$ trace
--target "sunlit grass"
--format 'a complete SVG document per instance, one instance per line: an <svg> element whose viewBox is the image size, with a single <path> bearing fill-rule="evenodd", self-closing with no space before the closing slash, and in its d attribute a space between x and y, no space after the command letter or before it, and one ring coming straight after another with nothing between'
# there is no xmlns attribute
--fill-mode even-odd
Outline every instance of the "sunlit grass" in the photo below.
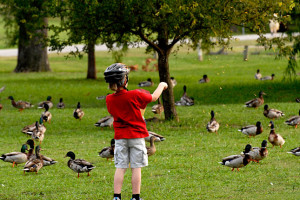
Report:
<svg viewBox="0 0 300 200"><path fill-rule="evenodd" d="M298 199L300 190L299 173L299 158L285 152L299 145L299 130L284 124L284 120L293 115L297 115L300 108L294 99L300 96L299 90L300 86L299 78L294 82L282 82L283 73L287 60L274 60L274 57L264 54L249 57L249 61L245 62L241 53L229 52L229 55L205 56L205 62L198 62L196 53L192 51L188 54L185 48L176 55L170 55L170 74L175 77L179 84L174 88L175 101L180 99L183 85L187 85L187 94L195 98L195 105L191 107L177 107L180 122L147 123L148 129L165 136L166 140L157 144L157 153L149 158L149 166L142 170L142 198L148 199ZM66 108L62 110L54 108L50 110L53 116L51 124L46 124L47 128L45 139L42 145L42 153L57 160L57 165L42 168L38 174L22 174L22 164L13 169L9 163L0 162L0 199L111 199L113 192L113 177L115 168L113 163L97 156L99 151L109 143L114 134L111 128L99 129L93 125L99 118L108 115L104 101L96 100L96 96L104 95L110 92L103 78L103 70L113 62L111 55L105 52L97 52L97 80L86 80L87 57L80 60L73 58L67 60L61 55L52 54L48 57L53 72L16 74L12 72L16 64L16 58L0 58L0 88L5 84L6 88L0 95L3 108L0 112L1 142L1 153L18 151L28 138L20 131L24 126L32 123L38 119L42 111L34 107L21 113L11 105L7 97L11 95L17 100L22 99L36 104L51 95L56 106L60 97L64 98ZM284 118L275 120L275 130L287 140L282 148L269 146L269 156L258 164L252 163L236 172L218 164L223 157L240 153L248 143L258 147L269 134L268 119L263 116L263 108L251 109L243 107L244 102L256 97L261 89L266 93L265 101L270 107L282 110L286 114ZM83 158L93 163L96 167L88 178L84 173L79 177L67 167L68 158L63 158L68 151L73 151L77 158ZM158 72L148 72L138 71L130 73L129 89L136 89L138 82L151 77L156 84L147 90L153 92L158 83ZM127 65L138 64L140 69L146 58L151 56L144 54L144 49L131 49L123 60ZM264 133L254 138L249 138L237 131L240 127L255 123L259 120L263 123ZM210 118L210 112L213 108L221 127L218 134L206 132L205 127ZM126 200L131 197L130 170L125 177L122 195ZM276 74L274 81L262 82L254 79L254 74L259 67L263 75ZM77 121L71 116L79 100L85 113L82 121ZM203 74L207 74L212 81L206 84L197 84ZM155 103L150 103L146 111L145 118L153 117L150 107Z"/></svg>

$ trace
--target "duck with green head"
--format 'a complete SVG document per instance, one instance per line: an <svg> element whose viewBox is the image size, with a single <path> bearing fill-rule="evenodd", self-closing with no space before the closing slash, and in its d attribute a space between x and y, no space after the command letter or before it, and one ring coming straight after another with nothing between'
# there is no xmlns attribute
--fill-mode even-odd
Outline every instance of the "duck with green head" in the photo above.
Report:
<svg viewBox="0 0 300 200"><path fill-rule="evenodd" d="M23 144L21 148L21 152L14 152L3 154L1 155L0 159L4 161L4 162L8 162L13 163L13 167L12 165L13 168L14 166L15 165L27 162L28 159L27 158L26 150L28 150L26 144Z"/></svg>
<svg viewBox="0 0 300 200"><path fill-rule="evenodd" d="M25 174L25 172L35 172L37 173L43 166L43 160L41 158L40 153L39 155L40 151L40 146L36 146L35 150L35 154L36 158L33 158L27 161L25 165L23 170Z"/></svg>
<svg viewBox="0 0 300 200"><path fill-rule="evenodd" d="M96 167L91 164L91 163L83 159L75 159L75 155L74 152L70 151L66 154L65 158L66 157L70 157L70 158L67 164L70 169L77 173L78 173L78 176L77 176L79 179L79 173L81 173L88 172L88 176L90 176L89 172Z"/></svg>
<svg viewBox="0 0 300 200"><path fill-rule="evenodd" d="M252 161L259 163L259 161L263 159L268 156L267 143L267 141L265 140L263 140L261 146L262 147L253 147L252 149L249 153L250 156Z"/></svg>
<svg viewBox="0 0 300 200"><path fill-rule="evenodd" d="M45 108L44 105L47 104L48 105L48 109L52 108L53 107L52 98L51 96L48 96L46 101L43 101L38 104L38 108Z"/></svg>
<svg viewBox="0 0 300 200"><path fill-rule="evenodd" d="M52 115L49 111L49 107L48 104L45 103L44 105L45 111L41 114L41 118L42 118L44 122L48 122L50 124L51 123Z"/></svg>
<svg viewBox="0 0 300 200"><path fill-rule="evenodd" d="M219 130L219 124L216 120L215 118L215 114L213 110L211 112L211 119L207 124L206 128L208 132L215 132L217 135L217 131Z"/></svg>
<svg viewBox="0 0 300 200"><path fill-rule="evenodd" d="M285 115L282 111L275 109L269 109L268 105L266 104L264 107L264 113L263 111L264 116L268 118L273 119L281 117Z"/></svg>
<svg viewBox="0 0 300 200"><path fill-rule="evenodd" d="M76 119L77 119L81 120L84 115L84 113L82 109L81 111L81 106L80 102L78 102L77 107L74 111L73 113L73 117Z"/></svg>

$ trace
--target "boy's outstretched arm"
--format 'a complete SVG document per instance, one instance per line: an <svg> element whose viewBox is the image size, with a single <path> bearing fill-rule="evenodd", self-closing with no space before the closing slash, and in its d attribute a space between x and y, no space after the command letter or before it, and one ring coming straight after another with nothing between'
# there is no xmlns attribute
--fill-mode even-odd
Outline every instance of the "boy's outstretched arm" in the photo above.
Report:
<svg viewBox="0 0 300 200"><path fill-rule="evenodd" d="M154 92L153 91L152 98L152 102L158 101L157 100L160 96L163 90L167 89L168 87L167 83L163 82L160 82L158 86Z"/></svg>

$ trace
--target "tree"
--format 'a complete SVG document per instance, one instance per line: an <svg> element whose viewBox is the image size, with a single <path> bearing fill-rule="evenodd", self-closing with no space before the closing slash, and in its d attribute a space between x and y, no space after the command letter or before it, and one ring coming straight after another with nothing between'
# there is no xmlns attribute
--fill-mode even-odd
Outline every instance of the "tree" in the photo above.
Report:
<svg viewBox="0 0 300 200"><path fill-rule="evenodd" d="M17 65L14 71L17 72L28 72L51 71L50 66L48 61L47 48L46 44L48 19L47 18L47 1L43 0L0 0L0 13L4 18L6 30L6 34L9 39L9 45L18 45L18 56Z"/></svg>
<svg viewBox="0 0 300 200"><path fill-rule="evenodd" d="M165 113L165 119L169 120L173 119L177 119L177 115L174 103L174 98L172 85L170 81L169 66L169 56L173 49L174 45L188 43L195 49L201 38L203 48L216 44L227 45L229 40L225 40L231 37L232 32L230 28L233 25L241 26L242 24L254 32L261 34L266 31L266 25L275 12L281 11L282 13L288 11L293 1L289 0L277 1L279 0L235 0L231 1L227 0L164 0L166 1L154 0L143 1L137 0L103 0L103 5L107 23L111 25L106 27L105 33L115 36L105 41L109 43L118 42L123 43L144 41L158 53L158 64L160 81L168 82L169 88L162 94ZM217 38L216 42L211 41L212 37Z"/></svg>
<svg viewBox="0 0 300 200"><path fill-rule="evenodd" d="M88 62L87 79L96 79L95 49L95 45L100 36L102 25L103 16L101 10L101 4L96 0L74 0L70 1L57 1L60 3L56 5L56 11L53 16L58 16L62 18L60 27L53 26L49 27L54 30L55 34L51 36L50 43L53 50L62 50L65 46L70 45L82 43L85 44L84 51L86 53L88 53ZM65 40L60 37L61 32L67 32L67 37ZM83 57L78 50L77 52L73 52L74 55L79 55L79 57Z"/></svg>

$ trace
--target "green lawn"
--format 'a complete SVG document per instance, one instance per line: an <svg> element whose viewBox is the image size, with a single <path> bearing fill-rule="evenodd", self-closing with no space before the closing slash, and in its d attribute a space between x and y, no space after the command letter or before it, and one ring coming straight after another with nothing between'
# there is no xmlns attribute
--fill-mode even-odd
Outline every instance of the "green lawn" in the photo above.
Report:
<svg viewBox="0 0 300 200"><path fill-rule="evenodd" d="M180 122L147 123L148 129L165 136L166 140L157 144L157 153L149 158L149 166L143 169L141 196L146 200L159 199L275 199L299 199L300 193L299 158L285 152L299 145L300 137L299 130L284 124L285 119L293 115L297 115L300 108L300 104L295 102L295 98L300 96L300 83L299 78L294 82L282 82L283 72L287 63L286 59L278 60L264 52L257 56L250 55L247 62L242 61L243 55L234 51L227 55L205 56L205 62L198 62L196 52L184 48L175 55L171 54L170 61L171 74L178 81L178 85L174 88L175 100L180 100L183 85L187 85L187 94L195 98L195 105L191 107L177 107ZM16 58L0 58L0 87L7 86L0 95L3 108L0 112L1 146L0 154L20 150L21 146L29 138L19 131L40 118L41 111L37 107L19 113L6 98L11 95L17 100L21 99L37 104L51 94L55 106L63 96L67 108L61 110L54 108L50 110L53 116L51 124L46 124L47 129L42 147L42 153L57 160L58 164L42 168L38 174L22 174L22 164L12 169L11 163L0 162L0 199L112 199L113 191L113 177L115 168L113 163L97 156L102 148L109 145L114 133L110 128L99 129L93 125L99 119L108 114L104 101L96 100L95 96L106 95L109 91L103 77L103 72L113 61L111 55L105 52L97 52L98 80L86 80L86 55L82 61L75 58L67 60L62 56L52 54L49 58L52 72L48 73L34 73L16 74L12 72L16 64ZM248 143L259 147L263 139L267 139L270 129L267 125L270 120L263 116L263 107L252 109L243 107L244 102L256 97L261 89L266 93L265 101L270 107L284 111L285 117L275 120L275 130L285 138L286 142L281 149L268 147L269 156L258 164L253 162L238 171L231 172L230 168L218 164L224 157L240 153ZM77 158L83 158L93 163L96 167L89 177L82 173L79 179L76 174L67 167L68 158L63 158L68 151L73 151ZM148 72L138 71L130 73L129 89L136 89L138 82L151 77L156 84L147 90L154 92L159 80L157 72ZM237 130L245 125L255 124L259 119L262 123L265 132L254 138L248 138ZM123 62L129 65L139 64L139 69L149 55L144 55L144 49L131 49ZM218 134L206 132L205 127L210 118L210 110L215 111L220 127ZM130 199L131 195L130 170L125 177L122 195L123 199ZM83 121L76 121L72 116L73 111L79 100L85 113ZM254 75L258 67L263 75L275 74L275 80L263 82L254 79ZM205 84L197 84L203 74L207 74L212 82ZM155 116L151 111L152 102L146 111L145 118Z"/></svg>

